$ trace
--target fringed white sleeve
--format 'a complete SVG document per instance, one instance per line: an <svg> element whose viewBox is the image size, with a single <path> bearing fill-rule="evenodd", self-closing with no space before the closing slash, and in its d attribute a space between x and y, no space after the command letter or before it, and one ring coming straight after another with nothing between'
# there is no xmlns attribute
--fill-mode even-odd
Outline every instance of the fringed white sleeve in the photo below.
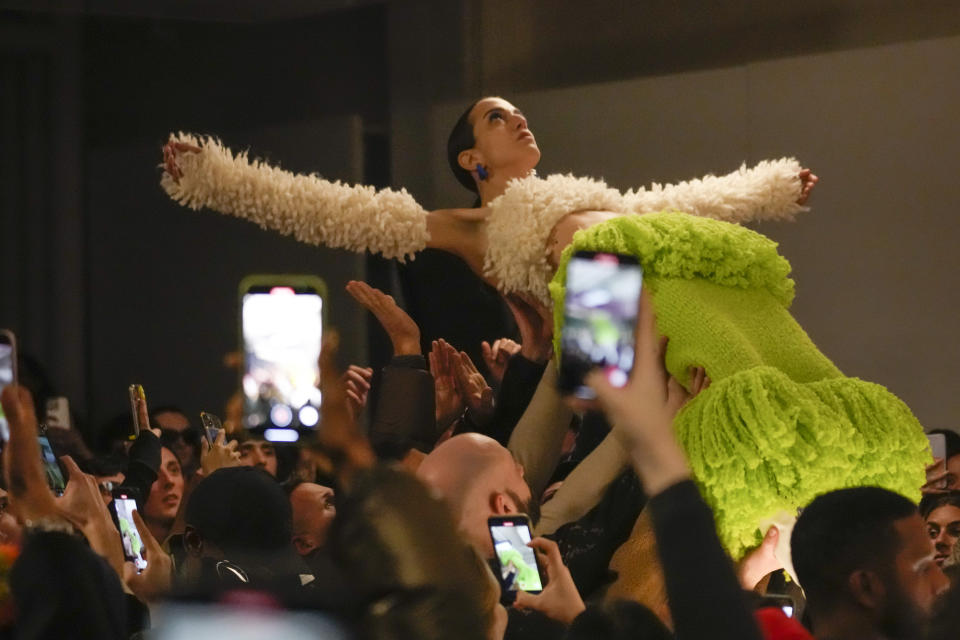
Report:
<svg viewBox="0 0 960 640"><path fill-rule="evenodd" d="M209 208L224 214L235 216L311 244L360 252L365 251L381 253L384 257L404 260L425 248L428 240L427 213L405 190L377 189L361 185L352 186L325 180L316 175L299 175L249 159L245 152L234 154L211 136L202 138L180 133L169 140L201 147L200 153L182 152L177 157L182 176L177 181L165 171L160 184L172 199L193 209Z"/></svg>
<svg viewBox="0 0 960 640"><path fill-rule="evenodd" d="M648 189L627 192L624 198L630 212L645 213L663 210L677 210L699 216L739 223L756 220L789 219L808 208L796 204L801 192L801 182L798 176L802 166L793 158L784 158L777 160L764 160L749 170L744 163L739 170L723 176L710 175L673 185L654 184Z"/></svg>

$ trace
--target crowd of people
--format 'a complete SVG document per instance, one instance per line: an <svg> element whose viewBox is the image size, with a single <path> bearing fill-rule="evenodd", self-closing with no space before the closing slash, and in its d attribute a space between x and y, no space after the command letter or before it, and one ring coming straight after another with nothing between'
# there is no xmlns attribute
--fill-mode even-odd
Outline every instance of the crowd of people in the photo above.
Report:
<svg viewBox="0 0 960 640"><path fill-rule="evenodd" d="M345 289L383 327L394 352L379 376L362 362L339 368L336 332L327 332L320 357L321 423L296 444L272 442L245 422L240 394L224 403L222 429L210 428L171 404L148 409L141 394L131 413L102 426L88 442L73 429L39 423L29 380L3 388L2 405L10 436L3 449L3 508L0 517L0 626L16 638L202 638L206 637L568 639L619 638L947 639L959 625L960 437L945 431L946 455L933 462L914 416L886 389L844 376L813 344L787 311L794 292L788 265L770 241L731 222L789 215L801 210L818 178L791 158L671 187L620 193L595 180L534 176L540 152L521 112L499 97L471 104L452 132L447 156L457 178L480 197L477 209L425 211L406 193L329 183L316 176L294 176L233 154L212 138L176 137L165 146L163 186L179 202L244 217L310 242L402 258L428 247L450 251L505 294L519 333L481 344L482 363L442 338L424 346L418 325L391 296L358 280ZM632 372L621 387L594 370L585 380L596 400L563 398L558 388L556 338L571 247L604 251L603 242L636 254L645 269L636 327ZM785 506L798 511L758 526L757 518ZM532 529L494 538L492 522ZM59 459L60 470L44 461L40 437ZM55 492L50 479L63 471L66 483ZM924 495L919 506L901 494Z"/></svg>
<svg viewBox="0 0 960 640"><path fill-rule="evenodd" d="M773 527L757 548L736 565L726 554L673 431L673 416L710 381L700 371L689 392L666 373L652 306L644 295L637 330L637 362L627 387L615 388L599 373L587 378L600 400L596 410L567 415L548 429L532 406L549 354L550 333L533 308L514 308L521 340L502 339L483 346L485 377L465 353L440 340L422 354L419 328L391 297L361 281L346 288L380 323L393 343L394 355L382 374L376 407L367 407L373 370L355 365L337 370L335 335L327 337L321 358L324 417L316 437L297 446L272 444L230 420L211 443L191 418L172 406L138 410L145 429L133 440L127 430L105 430L95 447L46 427L68 478L62 497L51 492L37 442L39 425L29 389L12 384L3 391L2 404L11 432L3 457L6 503L0 525L6 554L4 624L15 637L203 637L201 629L244 623L307 637L434 638L575 638L704 637L755 638L951 638L960 591L949 588L960 564L960 480L952 470L960 461L960 437L946 431L948 459L930 466L921 506L884 488L856 487L823 494L803 509L790 538L793 568L802 590L787 579L772 551L778 540ZM529 544L537 554L545 585L540 593L509 590L497 568L487 518L526 513L536 534ZM127 559L109 505L121 487L137 499L133 518L142 541L143 570ZM597 488L595 472L580 463L609 430L631 466ZM658 577L614 570L617 551L637 545L657 558ZM375 408L369 430L359 427L363 413Z"/></svg>

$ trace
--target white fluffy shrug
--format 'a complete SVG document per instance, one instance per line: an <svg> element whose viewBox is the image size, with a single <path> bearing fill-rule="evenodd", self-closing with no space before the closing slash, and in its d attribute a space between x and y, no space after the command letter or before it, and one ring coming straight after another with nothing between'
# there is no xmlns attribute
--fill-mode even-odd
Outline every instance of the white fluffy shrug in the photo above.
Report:
<svg viewBox="0 0 960 640"><path fill-rule="evenodd" d="M234 154L214 138L172 134L170 140L201 147L201 153L183 153L177 158L183 176L177 181L165 172L160 183L172 199L193 209L207 208L248 220L315 245L381 253L385 257L405 260L428 246L427 213L407 192L327 181L316 175L297 175L249 158L246 153ZM552 228L565 215L574 211L598 210L637 214L668 209L735 222L764 219L788 218L805 209L795 203L800 194L799 162L787 158L763 163L719 177L709 176L673 185L658 185L622 193L597 180L560 175L513 180L502 195L491 202L487 230L489 243L484 265L485 275L492 277L503 292L526 292L548 302L547 284L554 273L547 261L547 243Z"/></svg>

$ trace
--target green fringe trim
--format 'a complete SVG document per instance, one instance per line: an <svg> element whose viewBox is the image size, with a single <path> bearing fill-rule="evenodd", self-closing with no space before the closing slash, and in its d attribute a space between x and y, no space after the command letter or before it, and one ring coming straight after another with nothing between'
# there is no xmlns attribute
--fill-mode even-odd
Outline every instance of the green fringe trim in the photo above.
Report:
<svg viewBox="0 0 960 640"><path fill-rule="evenodd" d="M548 287L554 303L555 334L554 345L559 359L559 338L563 323L563 302L565 297L566 267L572 254L578 250L604 251L632 255L640 260L646 279L668 278L697 279L740 289L765 289L782 307L789 308L794 296L795 285L789 274L791 270L789 262L777 253L777 243L758 233L739 225L675 212L660 212L616 218L577 232L571 244L563 251L558 269Z"/></svg>
<svg viewBox="0 0 960 640"><path fill-rule="evenodd" d="M902 402L882 386L852 378L837 378L811 383L796 383L776 368L764 366L742 371L714 384L687 405L675 419L675 427L703 496L714 511L720 539L735 560L763 540L758 524L782 511L792 513L824 492L845 487L871 485L891 489L915 501L919 499L925 466L931 458L921 425Z"/></svg>

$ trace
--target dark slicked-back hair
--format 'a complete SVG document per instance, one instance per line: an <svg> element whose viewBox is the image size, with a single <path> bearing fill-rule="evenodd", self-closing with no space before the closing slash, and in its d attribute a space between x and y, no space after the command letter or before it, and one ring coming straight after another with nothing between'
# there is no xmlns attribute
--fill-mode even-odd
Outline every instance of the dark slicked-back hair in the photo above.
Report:
<svg viewBox="0 0 960 640"><path fill-rule="evenodd" d="M924 520L927 520L933 511L943 506L952 506L960 508L960 491L951 491L941 494L928 494L923 497L919 505L919 511Z"/></svg>
<svg viewBox="0 0 960 640"><path fill-rule="evenodd" d="M884 571L891 568L901 542L893 523L917 513L916 505L903 496L879 487L859 487L834 491L817 497L803 510L794 527L791 539L792 561L801 586L805 591L812 608L828 610L842 600L849 575L859 569Z"/></svg>
<svg viewBox="0 0 960 640"><path fill-rule="evenodd" d="M448 137L447 148L447 155L448 163L457 180L471 192L478 193L477 185L470 171L463 169L459 164L458 156L463 151L471 149L475 146L475 140L473 132L473 125L469 119L470 113L479 100L476 100L466 109L457 121Z"/></svg>

